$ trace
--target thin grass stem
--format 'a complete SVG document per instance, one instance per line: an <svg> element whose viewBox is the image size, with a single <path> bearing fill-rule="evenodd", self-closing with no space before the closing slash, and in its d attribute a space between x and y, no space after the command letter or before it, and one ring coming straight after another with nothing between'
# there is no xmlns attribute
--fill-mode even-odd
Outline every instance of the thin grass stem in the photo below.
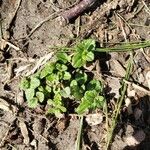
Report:
<svg viewBox="0 0 150 150"><path fill-rule="evenodd" d="M80 125L77 137L75 148L75 150L81 150L82 136L83 120L84 116L81 116L80 119Z"/></svg>

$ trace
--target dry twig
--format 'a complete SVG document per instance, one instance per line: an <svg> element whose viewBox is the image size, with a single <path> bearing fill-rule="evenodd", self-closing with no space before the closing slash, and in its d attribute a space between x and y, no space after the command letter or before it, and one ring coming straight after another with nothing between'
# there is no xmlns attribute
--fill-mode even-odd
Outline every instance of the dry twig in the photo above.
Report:
<svg viewBox="0 0 150 150"><path fill-rule="evenodd" d="M65 11L66 12L62 12L61 16L68 22L72 19L76 17L82 13L86 10L90 8L90 7L94 5L97 0L83 0L75 6L70 9Z"/></svg>

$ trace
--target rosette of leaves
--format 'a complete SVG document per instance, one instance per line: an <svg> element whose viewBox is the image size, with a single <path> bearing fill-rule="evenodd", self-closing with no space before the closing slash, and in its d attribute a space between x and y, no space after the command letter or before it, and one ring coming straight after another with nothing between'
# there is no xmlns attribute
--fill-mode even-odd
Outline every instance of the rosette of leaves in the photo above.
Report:
<svg viewBox="0 0 150 150"><path fill-rule="evenodd" d="M94 51L96 46L95 41L96 40L88 39L86 40L85 40L78 44L75 49L75 52L72 59L72 64L74 68L79 68L83 66L88 62L90 62L94 60L94 55L93 51Z"/></svg>
<svg viewBox="0 0 150 150"><path fill-rule="evenodd" d="M103 95L103 88L101 82L95 79L91 80L87 85L87 87L86 91L81 99L81 101L79 105L76 109L76 111L78 114L82 114L88 111L89 110L95 110L97 108L103 108L105 101L105 99Z"/></svg>
<svg viewBox="0 0 150 150"><path fill-rule="evenodd" d="M32 77L28 78L23 78L21 81L20 88L25 91L25 96L27 100L27 102L29 107L34 108L38 105L38 102L42 103L44 100L44 93L40 91L37 91L37 89L40 85L41 84L39 79L35 77Z"/></svg>
<svg viewBox="0 0 150 150"><path fill-rule="evenodd" d="M57 117L61 114L67 111L67 107L65 107L65 101L71 99L69 100L77 101L79 104L75 111L79 114L85 113L89 110L103 107L104 100L103 93L103 88L101 82L97 80L89 78L83 67L87 62L94 60L94 55L92 51L95 49L95 41L90 39L82 42L76 46L76 50L71 56L66 53L62 52L56 53L56 61L46 63L44 67L36 73L30 77L24 78L22 79L20 87L24 91L27 102L29 107L34 108L39 104L47 105L48 110L47 113L55 114Z"/></svg>

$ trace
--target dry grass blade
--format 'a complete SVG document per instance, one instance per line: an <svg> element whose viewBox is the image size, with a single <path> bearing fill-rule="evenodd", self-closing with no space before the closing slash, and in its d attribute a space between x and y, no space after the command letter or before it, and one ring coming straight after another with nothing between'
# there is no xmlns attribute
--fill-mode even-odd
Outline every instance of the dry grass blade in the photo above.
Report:
<svg viewBox="0 0 150 150"><path fill-rule="evenodd" d="M121 88L121 93L120 93L121 95L118 99L116 104L115 109L113 113L112 119L112 123L111 126L108 131L109 131L107 137L106 150L110 148L109 147L113 137L114 130L117 124L117 120L120 113L120 111L123 101L125 97L125 95L127 88L127 84L124 82L123 81ZM128 80L130 76L132 70L133 64L133 58L132 53L129 60L128 59L128 64L126 72L125 79Z"/></svg>
<svg viewBox="0 0 150 150"><path fill-rule="evenodd" d="M27 127L25 123L21 120L19 122L19 126L23 137L24 139L24 144L28 145L30 141L29 138Z"/></svg>
<svg viewBox="0 0 150 150"><path fill-rule="evenodd" d="M1 98L0 99L0 109L1 109L5 111L9 111L7 112L14 113L15 111L15 106L11 106L8 102Z"/></svg>
<svg viewBox="0 0 150 150"><path fill-rule="evenodd" d="M52 52L40 58L37 62L33 69L26 74L26 76L28 76L34 73L35 73L36 70L42 66L49 60L51 59L54 53Z"/></svg>
<svg viewBox="0 0 150 150"><path fill-rule="evenodd" d="M81 150L81 144L82 138L82 134L83 122L83 118L85 117L81 116L80 121L80 125L77 137L75 148L75 150Z"/></svg>
<svg viewBox="0 0 150 150"><path fill-rule="evenodd" d="M21 50L20 49L20 48L7 41L3 39L1 39L0 43L1 45L0 46L2 50L6 47L6 45L10 46L11 47L17 51Z"/></svg>
<svg viewBox="0 0 150 150"><path fill-rule="evenodd" d="M128 81L124 79L123 81L127 84L132 86L132 87L136 89L149 95L150 97L150 91L143 87L132 82Z"/></svg>

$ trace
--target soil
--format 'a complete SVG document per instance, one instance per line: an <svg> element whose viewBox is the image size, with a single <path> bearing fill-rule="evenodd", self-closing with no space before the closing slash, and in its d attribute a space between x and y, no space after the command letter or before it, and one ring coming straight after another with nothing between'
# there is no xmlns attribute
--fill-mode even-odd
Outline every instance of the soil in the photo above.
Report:
<svg viewBox="0 0 150 150"><path fill-rule="evenodd" d="M19 88L19 83L23 72L17 74L16 69L22 66L29 65L34 65L34 61L46 55L53 50L50 47L62 46L60 47L70 46L76 42L76 40L81 40L85 38L92 38L96 40L100 46L109 46L105 43L109 43L111 47L111 43L143 41L150 40L150 4L149 0L105 0L98 2L88 10L72 20L68 23L64 23L60 18L61 14L60 12L69 9L76 4L77 0L4 0L0 0L0 19L2 34L0 34L4 41L1 40L0 59L0 146L1 150L9 149L28 150L33 149L42 150L74 150L80 123L78 116L71 114L60 119L50 116L45 116L42 109L38 108L34 110L28 108L22 92ZM150 102L149 93L142 91L140 88L136 89L129 85L125 98L129 98L131 107L125 104L123 105L110 149L115 150L135 149L142 150L148 150L150 146ZM102 53L96 58L100 61L101 74L107 88L105 89L107 99L113 104L119 95L120 82L124 74L124 68L126 68L126 63L129 56L129 52L119 53L116 52L112 53ZM90 125L84 119L82 146L82 150L93 150L104 149L106 133L105 126L105 120L99 124L95 125ZM150 92L148 87L150 84L146 77L150 69L150 47L143 50L136 50L134 56L134 69L131 77L133 81ZM49 20L46 21L29 36L34 27L51 15ZM6 41L12 44L10 46Z"/></svg>

